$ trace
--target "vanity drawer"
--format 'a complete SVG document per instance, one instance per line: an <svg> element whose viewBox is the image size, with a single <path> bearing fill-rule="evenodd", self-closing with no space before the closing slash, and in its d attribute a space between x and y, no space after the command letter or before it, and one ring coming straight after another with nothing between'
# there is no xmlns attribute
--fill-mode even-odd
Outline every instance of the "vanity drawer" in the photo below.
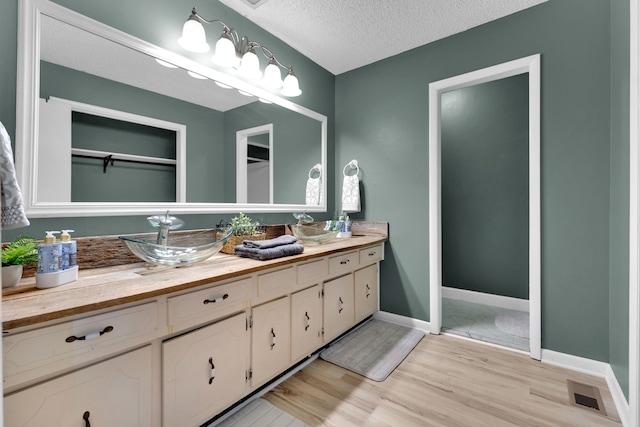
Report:
<svg viewBox="0 0 640 427"><path fill-rule="evenodd" d="M174 332L200 324L205 323L241 310L248 306L248 302L251 300L252 278L246 278L173 297L167 299L169 334Z"/></svg>
<svg viewBox="0 0 640 427"><path fill-rule="evenodd" d="M383 249L382 245L377 245L370 247L366 248L359 251L359 259L360 265L366 265L383 260Z"/></svg>
<svg viewBox="0 0 640 427"><path fill-rule="evenodd" d="M359 265L358 252L351 252L335 256L329 258L329 270L330 276L334 276L342 273L351 271Z"/></svg>
<svg viewBox="0 0 640 427"><path fill-rule="evenodd" d="M29 381L102 357L115 353L152 340L157 336L158 327L157 323L158 309L156 301L140 305L25 332L3 337L4 371L4 389Z"/></svg>
<svg viewBox="0 0 640 427"><path fill-rule="evenodd" d="M280 270L264 274L258 275L258 295L259 299L272 296L282 296L288 294L294 288L296 280L296 272L294 266L292 266Z"/></svg>
<svg viewBox="0 0 640 427"><path fill-rule="evenodd" d="M312 284L321 283L328 275L328 258L322 258L303 263L297 265L297 285L295 290L301 289L308 285Z"/></svg>

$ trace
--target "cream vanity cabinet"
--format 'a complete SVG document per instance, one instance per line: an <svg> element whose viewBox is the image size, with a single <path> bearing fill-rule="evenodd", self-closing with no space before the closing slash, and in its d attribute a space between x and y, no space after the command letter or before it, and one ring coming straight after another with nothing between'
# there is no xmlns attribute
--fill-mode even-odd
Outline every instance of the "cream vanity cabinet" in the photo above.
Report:
<svg viewBox="0 0 640 427"><path fill-rule="evenodd" d="M131 426L161 425L165 427L200 425L328 343L378 309L378 266L382 258L383 245L379 243L361 249L322 253L299 262L278 266L248 270L238 269L238 276L225 280L203 277L203 285L173 293L168 293L117 308L105 309L87 315L11 331L3 338L5 407L5 421L8 426L48 426L52 425Z"/></svg>
<svg viewBox="0 0 640 427"><path fill-rule="evenodd" d="M100 426L132 427L152 425L152 391L151 347L147 346L45 382L4 397L4 421L6 426Z"/></svg>
<svg viewBox="0 0 640 427"><path fill-rule="evenodd" d="M163 363L162 375L163 381L163 426L181 426L200 425L247 393L247 373L249 350L249 334L247 330L247 315L243 312L229 318L166 341L162 343Z"/></svg>

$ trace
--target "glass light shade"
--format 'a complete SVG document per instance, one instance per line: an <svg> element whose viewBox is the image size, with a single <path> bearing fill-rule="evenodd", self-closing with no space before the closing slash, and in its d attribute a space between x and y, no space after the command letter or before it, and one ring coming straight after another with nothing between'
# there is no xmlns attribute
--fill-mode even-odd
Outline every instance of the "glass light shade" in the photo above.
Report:
<svg viewBox="0 0 640 427"><path fill-rule="evenodd" d="M199 79L207 79L207 77L201 75L191 71L187 71L188 75L194 78Z"/></svg>
<svg viewBox="0 0 640 427"><path fill-rule="evenodd" d="M198 20L190 18L184 23L182 36L178 40L178 44L186 50L197 53L203 53L209 51L210 47L206 41L206 37L204 28Z"/></svg>
<svg viewBox="0 0 640 427"><path fill-rule="evenodd" d="M251 50L248 50L242 57L239 70L240 74L249 79L258 79L262 77L262 73L259 67L259 60L257 55Z"/></svg>
<svg viewBox="0 0 640 427"><path fill-rule="evenodd" d="M224 33L216 43L215 52L212 58L213 62L220 66L229 68L237 66L237 58L234 44Z"/></svg>
<svg viewBox="0 0 640 427"><path fill-rule="evenodd" d="M292 97L299 96L302 92L299 87L298 78L293 74L291 70L290 70L288 75L285 77L282 89L281 94L285 96Z"/></svg>
<svg viewBox="0 0 640 427"><path fill-rule="evenodd" d="M264 74L262 81L263 85L269 88L278 88L282 87L283 83L281 76L280 69L274 62L270 62L265 69Z"/></svg>
<svg viewBox="0 0 640 427"><path fill-rule="evenodd" d="M222 88L227 89L233 89L233 87L220 82L214 80L215 84Z"/></svg>

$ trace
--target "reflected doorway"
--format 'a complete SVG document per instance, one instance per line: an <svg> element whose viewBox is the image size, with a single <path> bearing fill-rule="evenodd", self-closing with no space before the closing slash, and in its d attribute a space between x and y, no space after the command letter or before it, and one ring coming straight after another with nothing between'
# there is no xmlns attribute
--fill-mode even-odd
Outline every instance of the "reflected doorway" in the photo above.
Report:
<svg viewBox="0 0 640 427"><path fill-rule="evenodd" d="M273 203L273 123L243 130L236 132L236 203L249 203L268 204Z"/></svg>

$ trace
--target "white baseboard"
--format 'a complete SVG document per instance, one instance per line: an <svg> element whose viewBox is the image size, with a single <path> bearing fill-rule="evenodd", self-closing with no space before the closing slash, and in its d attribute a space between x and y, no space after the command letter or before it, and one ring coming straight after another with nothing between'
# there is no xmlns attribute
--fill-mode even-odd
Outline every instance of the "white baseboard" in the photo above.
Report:
<svg viewBox="0 0 640 427"><path fill-rule="evenodd" d="M613 399L619 416L624 427L633 427L629 425L629 405L617 379L611 367L608 363L567 354L545 349L541 350L541 362L588 374L600 377L605 378ZM404 316L382 311L378 311L373 316L374 318L396 324L421 330L427 333L431 333L430 322L419 320Z"/></svg>
<svg viewBox="0 0 640 427"><path fill-rule="evenodd" d="M442 286L442 297L487 305L526 312L529 312L529 300L515 298L479 292Z"/></svg>
<svg viewBox="0 0 640 427"><path fill-rule="evenodd" d="M629 405L617 379L609 363L589 359L545 349L543 348L541 362L592 375L604 378L607 384L623 426L629 427Z"/></svg>
<svg viewBox="0 0 640 427"><path fill-rule="evenodd" d="M395 324L412 328L420 330L426 333L431 333L431 326L429 322L424 321L404 316L382 311L377 311L379 312L374 313L373 318Z"/></svg>

